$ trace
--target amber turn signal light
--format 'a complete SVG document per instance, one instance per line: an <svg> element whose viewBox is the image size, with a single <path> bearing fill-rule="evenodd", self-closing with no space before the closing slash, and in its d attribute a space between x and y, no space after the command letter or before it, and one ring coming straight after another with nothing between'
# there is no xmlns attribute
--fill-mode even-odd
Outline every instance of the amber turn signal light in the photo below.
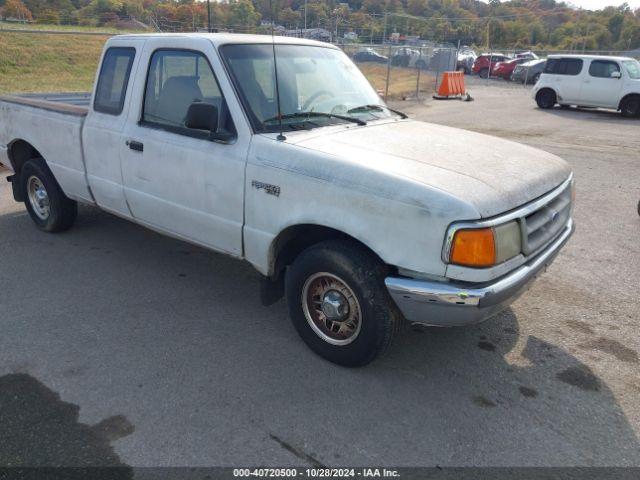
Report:
<svg viewBox="0 0 640 480"><path fill-rule="evenodd" d="M450 258L450 263L463 266L476 267L489 267L495 265L496 261L496 249L493 228L485 228L483 229L461 229L456 232L453 240Z"/></svg>

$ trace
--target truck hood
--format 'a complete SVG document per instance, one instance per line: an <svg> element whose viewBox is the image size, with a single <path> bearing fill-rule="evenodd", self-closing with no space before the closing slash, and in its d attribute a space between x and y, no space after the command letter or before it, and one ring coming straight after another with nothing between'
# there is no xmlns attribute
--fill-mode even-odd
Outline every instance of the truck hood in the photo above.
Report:
<svg viewBox="0 0 640 480"><path fill-rule="evenodd" d="M290 142L304 148L310 149L341 158L344 162L354 162L389 175L391 179L401 177L446 192L474 206L481 217L490 217L507 211L529 202L551 190L567 179L571 172L567 163L555 155L524 145L490 136L454 128L411 120L386 122L377 122L364 127L350 127L328 131L321 129L289 136Z"/></svg>

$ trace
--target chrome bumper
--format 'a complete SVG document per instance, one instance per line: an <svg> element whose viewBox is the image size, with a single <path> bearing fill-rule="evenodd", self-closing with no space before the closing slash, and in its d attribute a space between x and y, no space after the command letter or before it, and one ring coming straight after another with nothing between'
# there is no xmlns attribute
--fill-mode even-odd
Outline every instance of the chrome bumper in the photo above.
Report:
<svg viewBox="0 0 640 480"><path fill-rule="evenodd" d="M499 313L528 289L532 281L552 263L558 253L574 232L573 220L570 220L564 231L542 252L531 260L495 282L478 286L458 283L449 283L403 278L389 277L385 279L386 286L393 299L407 320L414 323L436 326L458 326L481 322Z"/></svg>

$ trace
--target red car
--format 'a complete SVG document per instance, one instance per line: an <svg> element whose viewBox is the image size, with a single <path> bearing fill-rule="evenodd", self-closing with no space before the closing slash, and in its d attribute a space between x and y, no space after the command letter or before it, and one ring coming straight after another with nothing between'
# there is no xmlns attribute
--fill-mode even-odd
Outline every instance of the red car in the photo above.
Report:
<svg viewBox="0 0 640 480"><path fill-rule="evenodd" d="M510 80L513 72L516 66L530 61L530 58L516 58L516 59L500 62L496 64L492 71L492 76L503 78L505 80Z"/></svg>
<svg viewBox="0 0 640 480"><path fill-rule="evenodd" d="M478 74L482 78L488 78L489 74L493 75L497 63L507 61L512 59L502 54L481 54L476 60L473 65L472 70L473 74Z"/></svg>

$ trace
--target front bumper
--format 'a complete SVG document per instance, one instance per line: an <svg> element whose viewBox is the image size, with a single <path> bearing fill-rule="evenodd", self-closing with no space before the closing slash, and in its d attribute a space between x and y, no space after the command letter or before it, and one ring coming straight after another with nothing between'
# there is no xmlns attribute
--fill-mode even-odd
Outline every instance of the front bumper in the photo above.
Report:
<svg viewBox="0 0 640 480"><path fill-rule="evenodd" d="M492 283L479 285L441 282L394 277L385 278L386 286L393 299L407 320L411 322L434 326L459 326L481 322L501 312L528 289L534 279L550 265L574 232L574 223L570 220L566 227L553 242L534 258L505 276Z"/></svg>

